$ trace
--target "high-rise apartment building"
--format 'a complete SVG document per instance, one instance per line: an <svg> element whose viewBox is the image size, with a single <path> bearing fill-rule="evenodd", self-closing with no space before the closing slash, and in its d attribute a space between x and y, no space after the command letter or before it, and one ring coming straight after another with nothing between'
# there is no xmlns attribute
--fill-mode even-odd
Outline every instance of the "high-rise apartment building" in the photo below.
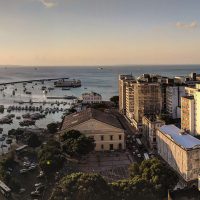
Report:
<svg viewBox="0 0 200 200"><path fill-rule="evenodd" d="M191 134L198 135L200 134L200 84L196 84L196 87L186 87L186 93L188 96L183 97L181 100L181 128Z"/></svg>
<svg viewBox="0 0 200 200"><path fill-rule="evenodd" d="M160 114L162 107L162 97L161 88L159 83L142 83L138 82L135 84L134 91L134 118L133 123L139 130L142 129L142 117L147 114L149 115Z"/></svg>
<svg viewBox="0 0 200 200"><path fill-rule="evenodd" d="M194 134L195 132L195 125L194 127L195 119L195 109L194 100L194 96L186 96L181 98L181 129L182 129L191 134Z"/></svg>
<svg viewBox="0 0 200 200"><path fill-rule="evenodd" d="M166 110L170 117L174 119L182 117L180 116L181 102L181 97L184 96L185 96L185 86L178 86L174 85L176 86L167 86L166 91Z"/></svg>
<svg viewBox="0 0 200 200"><path fill-rule="evenodd" d="M126 115L130 121L132 121L134 116L134 93L135 83L131 82L133 83L127 83L126 86Z"/></svg>
<svg viewBox="0 0 200 200"><path fill-rule="evenodd" d="M126 85L135 80L133 76L131 75L119 75L118 85L119 93L119 111L124 114L126 114Z"/></svg>

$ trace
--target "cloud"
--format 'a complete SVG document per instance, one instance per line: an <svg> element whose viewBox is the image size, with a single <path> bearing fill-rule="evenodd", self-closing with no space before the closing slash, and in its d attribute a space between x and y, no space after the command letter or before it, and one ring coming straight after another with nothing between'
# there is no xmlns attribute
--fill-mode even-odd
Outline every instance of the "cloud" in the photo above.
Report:
<svg viewBox="0 0 200 200"><path fill-rule="evenodd" d="M175 25L177 29L190 30L192 30L198 28L199 25L197 21L192 21L191 23L187 23L177 22Z"/></svg>
<svg viewBox="0 0 200 200"><path fill-rule="evenodd" d="M54 0L39 0L45 7L50 8L55 7L57 4L58 3L54 1L56 0L52 1Z"/></svg>

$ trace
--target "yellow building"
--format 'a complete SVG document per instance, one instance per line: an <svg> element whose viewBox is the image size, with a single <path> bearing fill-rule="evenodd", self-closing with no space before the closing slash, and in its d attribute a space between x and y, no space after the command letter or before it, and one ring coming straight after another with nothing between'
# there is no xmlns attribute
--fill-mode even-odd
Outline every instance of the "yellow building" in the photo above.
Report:
<svg viewBox="0 0 200 200"><path fill-rule="evenodd" d="M126 114L126 88L127 84L128 84L135 81L134 77L131 75L119 75L118 85L119 93L119 111L124 114Z"/></svg>
<svg viewBox="0 0 200 200"><path fill-rule="evenodd" d="M66 116L65 117L62 123L60 133L61 134L70 130L77 130L84 134L88 137L93 137L95 141L96 146L95 149L97 151L116 150L120 150L125 149L125 144L124 129L122 128L120 123L116 117L108 113L102 112L101 111L89 108L89 109L73 114Z"/></svg>

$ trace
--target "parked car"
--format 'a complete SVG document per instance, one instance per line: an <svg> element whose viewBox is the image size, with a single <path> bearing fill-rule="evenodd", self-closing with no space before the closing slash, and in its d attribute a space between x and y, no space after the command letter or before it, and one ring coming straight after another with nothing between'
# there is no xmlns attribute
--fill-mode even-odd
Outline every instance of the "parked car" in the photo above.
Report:
<svg viewBox="0 0 200 200"><path fill-rule="evenodd" d="M26 173L28 170L26 169L21 169L20 172L20 174Z"/></svg>
<svg viewBox="0 0 200 200"><path fill-rule="evenodd" d="M38 187L42 185L42 183L40 182L38 183L37 184L36 182L35 187Z"/></svg>
<svg viewBox="0 0 200 200"><path fill-rule="evenodd" d="M141 154L137 154L137 157L140 158L141 158Z"/></svg>

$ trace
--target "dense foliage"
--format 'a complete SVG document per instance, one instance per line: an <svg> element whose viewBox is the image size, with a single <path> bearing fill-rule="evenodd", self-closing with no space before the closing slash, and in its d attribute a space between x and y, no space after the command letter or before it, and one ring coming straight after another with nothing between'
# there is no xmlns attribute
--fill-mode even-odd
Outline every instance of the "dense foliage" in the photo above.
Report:
<svg viewBox="0 0 200 200"><path fill-rule="evenodd" d="M29 137L27 142L29 146L34 148L40 146L41 144L41 142L38 136L36 135L38 134L31 134Z"/></svg>
<svg viewBox="0 0 200 200"><path fill-rule="evenodd" d="M62 147L64 152L71 156L76 156L81 157L79 156L85 155L94 150L95 146L94 139L90 137L87 137L79 132L80 131L74 130L72 130L65 133L61 136L61 141L63 142L63 146Z"/></svg>
<svg viewBox="0 0 200 200"><path fill-rule="evenodd" d="M114 96L110 98L110 101L114 103L116 107L119 103L119 96Z"/></svg>
<svg viewBox="0 0 200 200"><path fill-rule="evenodd" d="M130 178L114 182L109 184L98 174L93 174L75 173L64 177L57 187L54 190L52 195L51 200L80 200L78 199L85 200L123 200L157 200L162 199L167 196L167 190L173 188L177 184L178 178L176 174L168 167L158 159L149 159L151 160L143 161L140 165L134 164L130 166Z"/></svg>
<svg viewBox="0 0 200 200"><path fill-rule="evenodd" d="M63 166L64 158L62 154L62 149L61 151L60 143L56 141L52 140L51 140L47 142L47 144L42 147L38 154L39 164L40 166L47 174L50 173L56 172L58 170Z"/></svg>
<svg viewBox="0 0 200 200"><path fill-rule="evenodd" d="M110 188L106 181L99 175L97 174L74 173L72 174L67 176L62 179L58 187L54 189L53 194L51 198L51 200L64 200L62 199L69 200L110 200L111 198L111 193Z"/></svg>
<svg viewBox="0 0 200 200"><path fill-rule="evenodd" d="M7 184L13 191L18 192L21 187L20 182L12 176L11 171L10 173L10 169L14 169L13 168L16 164L14 160L14 155L11 153L5 156L6 157L1 158L0 165L0 180Z"/></svg>
<svg viewBox="0 0 200 200"><path fill-rule="evenodd" d="M52 134L57 132L59 124L58 126L58 123L51 123L47 125L47 128L48 132Z"/></svg>
<svg viewBox="0 0 200 200"><path fill-rule="evenodd" d="M147 183L151 185L153 189L158 196L165 196L167 193L168 189L172 189L176 185L178 181L178 177L175 172L170 169L166 164L162 162L158 159L154 158L155 159L151 159L143 161L140 165L136 164L131 165L129 169L130 171L131 178L133 179L136 177L141 178L139 179L144 179Z"/></svg>

